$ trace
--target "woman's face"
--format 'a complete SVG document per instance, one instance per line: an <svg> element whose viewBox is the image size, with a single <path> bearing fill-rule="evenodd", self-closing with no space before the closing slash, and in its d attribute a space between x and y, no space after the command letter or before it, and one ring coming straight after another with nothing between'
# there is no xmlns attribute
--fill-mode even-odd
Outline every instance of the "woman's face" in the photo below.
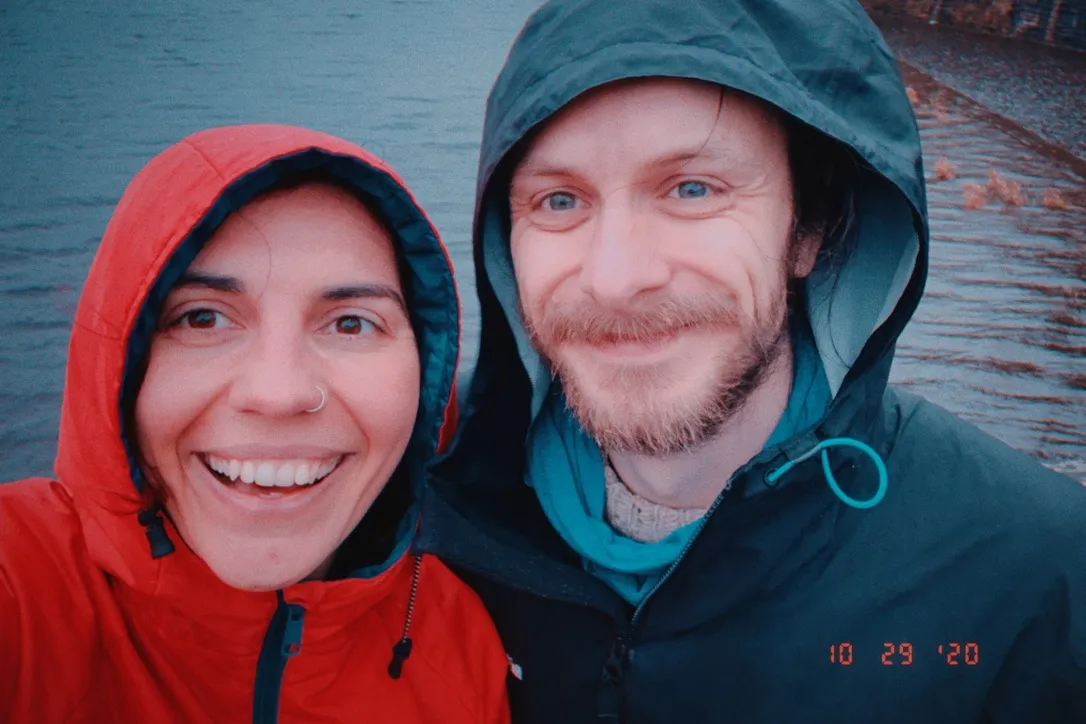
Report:
<svg viewBox="0 0 1086 724"><path fill-rule="evenodd" d="M140 448L148 474L165 486L166 506L183 539L224 582L243 590L274 590L318 573L366 512L399 463L413 430L419 398L420 362L389 235L356 198L333 186L310 184L257 199L228 217L168 296L151 346L148 370L136 403L136 421Z"/></svg>

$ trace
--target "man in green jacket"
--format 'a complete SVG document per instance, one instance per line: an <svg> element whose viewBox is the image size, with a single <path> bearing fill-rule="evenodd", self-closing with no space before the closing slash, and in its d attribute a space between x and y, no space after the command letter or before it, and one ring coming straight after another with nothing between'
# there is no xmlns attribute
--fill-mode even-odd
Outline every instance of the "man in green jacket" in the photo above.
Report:
<svg viewBox="0 0 1086 724"><path fill-rule="evenodd" d="M886 385L897 339L921 298L928 267L929 233L918 131L896 64L863 10L851 0L551 0L531 17L514 44L489 100L482 146L474 243L482 319L481 353L455 449L437 473L424 509L423 544L457 567L487 602L510 655L515 722L1086 722L1086 491L930 403Z"/></svg>

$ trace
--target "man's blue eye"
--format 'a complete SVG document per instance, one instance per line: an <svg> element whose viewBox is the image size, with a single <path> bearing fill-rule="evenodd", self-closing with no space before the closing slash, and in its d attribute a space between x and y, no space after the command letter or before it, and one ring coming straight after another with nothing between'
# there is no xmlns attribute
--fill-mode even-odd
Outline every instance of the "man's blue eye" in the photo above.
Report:
<svg viewBox="0 0 1086 724"><path fill-rule="evenodd" d="M576 207L576 198L571 194L564 192L557 192L551 194L546 197L544 204L547 210L554 211L565 211L570 210Z"/></svg>
<svg viewBox="0 0 1086 724"><path fill-rule="evenodd" d="M709 191L708 187L704 184L699 182L687 181L679 184L675 189L679 198L688 199L695 199L705 197Z"/></svg>

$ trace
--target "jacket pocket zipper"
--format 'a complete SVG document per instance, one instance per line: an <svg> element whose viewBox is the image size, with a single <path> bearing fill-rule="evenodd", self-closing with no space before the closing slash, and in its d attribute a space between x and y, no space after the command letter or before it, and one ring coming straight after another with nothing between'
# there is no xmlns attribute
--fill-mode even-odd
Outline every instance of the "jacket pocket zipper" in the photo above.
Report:
<svg viewBox="0 0 1086 724"><path fill-rule="evenodd" d="M281 590L277 592L277 607L269 623L258 659L255 683L253 713L253 724L277 724L281 685L287 660L300 652L305 611L301 605L286 603Z"/></svg>

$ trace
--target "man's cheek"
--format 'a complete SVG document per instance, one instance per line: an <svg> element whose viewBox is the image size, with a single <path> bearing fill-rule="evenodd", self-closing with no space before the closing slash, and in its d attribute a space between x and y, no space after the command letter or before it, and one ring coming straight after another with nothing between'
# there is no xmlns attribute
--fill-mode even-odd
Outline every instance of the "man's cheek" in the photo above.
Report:
<svg viewBox="0 0 1086 724"><path fill-rule="evenodd" d="M517 274L517 286L520 304L525 313L533 320L539 320L548 301L544 292L544 288L540 283L540 273L544 270L536 269L530 271L526 270L522 273Z"/></svg>

